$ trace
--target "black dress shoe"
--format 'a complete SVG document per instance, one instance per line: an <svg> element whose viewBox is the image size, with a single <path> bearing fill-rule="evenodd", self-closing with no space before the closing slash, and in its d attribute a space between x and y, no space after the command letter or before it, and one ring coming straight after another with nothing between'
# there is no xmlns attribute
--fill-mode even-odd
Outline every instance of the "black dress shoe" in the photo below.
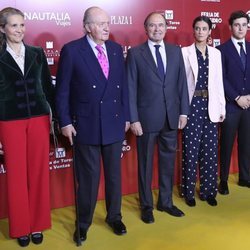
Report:
<svg viewBox="0 0 250 250"><path fill-rule="evenodd" d="M206 200L209 205L213 206L217 206L217 202L215 198L211 196L208 196Z"/></svg>
<svg viewBox="0 0 250 250"><path fill-rule="evenodd" d="M185 214L179 209L175 206L174 205L171 207L161 207L157 206L157 210L166 212L171 215L177 217L183 217Z"/></svg>
<svg viewBox="0 0 250 250"><path fill-rule="evenodd" d="M218 192L223 195L225 195L229 194L228 184L227 181L221 181L218 188Z"/></svg>
<svg viewBox="0 0 250 250"><path fill-rule="evenodd" d="M34 244L41 244L43 240L43 234L41 233L32 233L31 235L31 239Z"/></svg>
<svg viewBox="0 0 250 250"><path fill-rule="evenodd" d="M81 242L86 240L87 238L87 230L83 229L84 228L79 228L79 234L80 240ZM77 230L76 229L73 236L73 240L77 243L78 243L77 236L78 238L77 234Z"/></svg>
<svg viewBox="0 0 250 250"><path fill-rule="evenodd" d="M29 245L30 241L30 237L27 235L25 236L24 236L17 238L18 243L21 247L25 247Z"/></svg>
<svg viewBox="0 0 250 250"><path fill-rule="evenodd" d="M154 219L153 212L150 210L142 210L141 213L141 217L142 221L148 224L154 223Z"/></svg>
<svg viewBox="0 0 250 250"><path fill-rule="evenodd" d="M239 186L246 187L250 188L250 181L243 180L239 180L238 183Z"/></svg>
<svg viewBox="0 0 250 250"><path fill-rule="evenodd" d="M185 201L188 206L192 207L196 206L196 202L195 199L187 199L186 197Z"/></svg>
<svg viewBox="0 0 250 250"><path fill-rule="evenodd" d="M126 227L121 220L119 220L112 222L108 222L108 224L113 230L115 234L119 235L123 235L127 233Z"/></svg>

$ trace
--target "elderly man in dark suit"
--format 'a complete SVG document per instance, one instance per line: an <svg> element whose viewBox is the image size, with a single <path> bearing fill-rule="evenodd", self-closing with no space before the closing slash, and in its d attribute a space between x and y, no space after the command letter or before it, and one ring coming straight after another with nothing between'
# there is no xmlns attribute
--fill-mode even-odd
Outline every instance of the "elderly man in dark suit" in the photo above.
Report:
<svg viewBox="0 0 250 250"><path fill-rule="evenodd" d="M84 37L64 45L61 53L57 77L56 94L56 104L57 112L62 134L68 138L71 144L73 143L72 137L76 136L75 144L77 179L78 177L78 193L80 236L81 241L86 240L87 232L92 220L97 198L100 173L100 160L102 156L104 169L106 204L107 214L106 221L116 234L121 235L126 233L126 228L121 219L121 154L122 142L125 136L125 131L129 130L129 122L128 93L126 83L125 65L123 55L122 47L118 44L109 40L109 17L104 10L97 7L91 7L85 11L83 23L86 34ZM76 231L74 234L74 240L77 240Z"/></svg>
<svg viewBox="0 0 250 250"><path fill-rule="evenodd" d="M181 217L185 214L173 204L172 197L173 179L177 142L177 132L178 128L182 129L186 124L189 111L189 103L186 78L184 64L181 51L179 47L166 43L163 41L167 28L166 21L163 15L155 12L149 14L146 18L144 24L148 40L144 43L136 47L129 50L127 58L127 70L129 90L129 97L131 120L131 127L132 131L137 137L139 188L139 194L141 210L141 219L146 223L154 223L153 208L153 201L151 188L154 148L156 141L158 144L159 176L159 193L157 209L168 213L173 216Z"/></svg>
<svg viewBox="0 0 250 250"><path fill-rule="evenodd" d="M238 153L239 175L238 185L241 186L250 188L250 107L250 43L245 40L247 32L249 20L249 16L244 11L237 11L232 13L229 19L229 26L231 33L231 38L223 44L217 47L221 51L223 68L223 77L226 100L226 118L222 124L221 129L220 158L220 177L219 192L224 195L229 194L228 184L227 184L230 166L230 162L232 153L233 146L235 139L237 133L238 137Z"/></svg>

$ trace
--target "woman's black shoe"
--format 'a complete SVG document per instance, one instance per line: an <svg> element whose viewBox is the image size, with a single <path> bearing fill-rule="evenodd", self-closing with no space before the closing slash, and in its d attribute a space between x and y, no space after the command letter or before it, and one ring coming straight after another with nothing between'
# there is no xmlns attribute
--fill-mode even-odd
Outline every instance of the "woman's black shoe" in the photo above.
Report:
<svg viewBox="0 0 250 250"><path fill-rule="evenodd" d="M217 206L217 202L215 198L216 197L208 196L206 200L209 205L212 206Z"/></svg>
<svg viewBox="0 0 250 250"><path fill-rule="evenodd" d="M21 247L25 247L29 245L30 241L30 239L28 235L24 236L17 238L18 243Z"/></svg>
<svg viewBox="0 0 250 250"><path fill-rule="evenodd" d="M43 234L41 233L33 233L35 234L31 234L31 239L34 244L41 244L43 240Z"/></svg>
<svg viewBox="0 0 250 250"><path fill-rule="evenodd" d="M185 199L186 204L191 207L192 207L196 206L196 202L195 199Z"/></svg>

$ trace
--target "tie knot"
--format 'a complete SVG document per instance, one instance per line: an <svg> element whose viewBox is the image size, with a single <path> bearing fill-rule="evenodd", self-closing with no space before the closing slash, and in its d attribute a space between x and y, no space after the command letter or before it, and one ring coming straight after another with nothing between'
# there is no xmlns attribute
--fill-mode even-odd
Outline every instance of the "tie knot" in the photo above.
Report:
<svg viewBox="0 0 250 250"><path fill-rule="evenodd" d="M99 51L97 52L103 53L103 47L102 46L98 44L98 46L97 44L95 48Z"/></svg>
<svg viewBox="0 0 250 250"><path fill-rule="evenodd" d="M238 42L238 45L241 47L243 47L243 42Z"/></svg>
<svg viewBox="0 0 250 250"><path fill-rule="evenodd" d="M157 49L155 50L160 50L158 49L162 46L160 45L155 45L153 46Z"/></svg>

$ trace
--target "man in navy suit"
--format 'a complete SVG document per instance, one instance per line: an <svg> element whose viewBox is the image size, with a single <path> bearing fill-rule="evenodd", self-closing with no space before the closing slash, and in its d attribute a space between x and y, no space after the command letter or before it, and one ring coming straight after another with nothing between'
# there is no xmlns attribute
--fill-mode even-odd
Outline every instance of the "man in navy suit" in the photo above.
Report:
<svg viewBox="0 0 250 250"><path fill-rule="evenodd" d="M126 83L125 67L122 48L119 44L108 40L110 31L109 24L109 17L105 11L97 7L91 7L84 12L83 25L86 32L85 36L77 40L70 42L63 47L61 52L57 76L56 95L56 105L59 122L61 128L62 134L68 138L71 144L73 144L73 136L75 136L74 144L76 159L76 171L78 182L78 190L77 195L79 207L79 215L80 237L81 241L86 240L88 228L91 224L96 203L100 176L100 161L102 157L104 170L106 207L107 211L106 221L116 234L121 235L126 233L126 228L121 219L121 154L122 142L125 136L125 131L129 130L129 122L128 93ZM78 240L76 231L74 234L74 241ZM102 67L104 63L105 68Z"/></svg>
<svg viewBox="0 0 250 250"><path fill-rule="evenodd" d="M222 54L223 74L224 87L226 99L226 118L222 124L221 129L220 158L220 177L219 192L224 195L229 194L228 184L227 184L230 166L232 150L236 135L238 136L238 154L239 176L238 186L241 186L250 188L250 107L250 43L245 40L245 38L249 21L249 17L244 11L237 11L232 13L229 19L229 26L232 36L228 41L218 47Z"/></svg>
<svg viewBox="0 0 250 250"><path fill-rule="evenodd" d="M129 99L131 119L131 127L132 131L137 137L139 194L141 210L141 218L144 223L154 223L153 208L153 200L151 188L153 163L154 147L157 141L158 144L159 176L159 193L157 209L168 213L173 216L181 217L185 214L173 204L172 196L174 171L177 142L177 132L178 128L182 129L186 124L189 111L189 102L186 77L183 58L180 47L163 42L166 33L167 25L164 16L157 12L153 12L148 15L145 20L144 25L148 39L146 42L128 51L127 62L127 70L129 90Z"/></svg>

